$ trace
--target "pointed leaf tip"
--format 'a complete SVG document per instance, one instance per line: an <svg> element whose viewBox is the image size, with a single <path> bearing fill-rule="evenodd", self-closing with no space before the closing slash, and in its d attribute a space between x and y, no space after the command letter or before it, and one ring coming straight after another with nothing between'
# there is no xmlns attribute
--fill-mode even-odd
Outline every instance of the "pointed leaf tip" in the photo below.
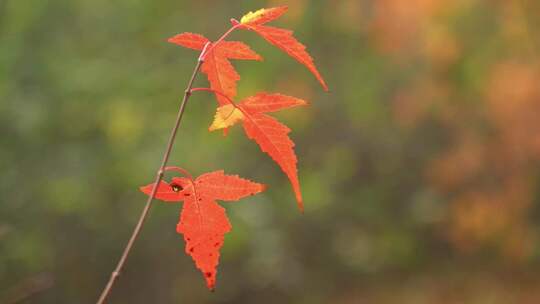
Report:
<svg viewBox="0 0 540 304"><path fill-rule="evenodd" d="M139 190L145 194L149 195L151 191L151 188L149 191L148 188L153 186L153 184L150 185L148 185L139 187Z"/></svg>
<svg viewBox="0 0 540 304"><path fill-rule="evenodd" d="M301 196L299 200L297 196L297 205L299 209L300 213L302 213L303 215L304 211L304 207L303 198L302 200Z"/></svg>

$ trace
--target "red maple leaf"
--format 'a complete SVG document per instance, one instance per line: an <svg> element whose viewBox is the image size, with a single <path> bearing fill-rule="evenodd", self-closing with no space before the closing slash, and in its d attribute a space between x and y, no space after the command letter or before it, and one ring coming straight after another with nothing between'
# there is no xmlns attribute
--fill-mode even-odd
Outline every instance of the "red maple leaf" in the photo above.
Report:
<svg viewBox="0 0 540 304"><path fill-rule="evenodd" d="M179 221L176 229L178 233L183 234L186 245L186 254L190 255L198 268L204 275L208 288L213 290L216 282L216 268L219 262L220 250L223 244L225 234L231 230L231 225L226 215L224 208L217 204L216 200L233 201L264 191L265 186L239 177L235 175L226 175L222 170L204 174L194 180L186 173L187 177L173 177L170 183L161 180L154 198L168 202L184 202ZM155 184L150 184L139 188L143 193L150 195ZM176 167L169 167L165 170L173 170L185 173L183 169Z"/></svg>
<svg viewBox="0 0 540 304"><path fill-rule="evenodd" d="M306 101L294 97L278 94L259 93L259 94L244 99L237 106L229 99L229 104L218 108L214 121L210 128L211 131L230 127L239 121L243 122L244 130L248 138L253 140L260 146L261 150L269 155L280 167L289 179L296 197L299 208L303 211L303 204L297 170L297 158L294 151L294 144L288 135L291 130L274 118L265 114L266 113L273 112L292 107L307 105ZM219 95L219 91L214 93Z"/></svg>
<svg viewBox="0 0 540 304"><path fill-rule="evenodd" d="M205 59L201 69L202 72L207 75L211 88L224 94L230 98L234 98L237 93L237 83L241 78L234 68L229 59L248 60L254 60L261 61L262 57L255 52L247 45L242 42L236 41L222 41L209 47L209 52L205 55ZM171 38L167 41L181 46L201 51L209 40L202 35L190 33L182 33ZM228 103L224 97L216 95L219 105L224 105Z"/></svg>
<svg viewBox="0 0 540 304"><path fill-rule="evenodd" d="M239 28L254 31L270 43L279 48L296 60L307 67L314 75L323 87L326 92L328 88L323 78L318 71L313 61L313 59L306 50L306 47L297 40L293 35L293 31L275 27L264 26L264 24L278 18L286 12L287 8L286 6L266 9L261 9L255 12L250 12L242 17Z"/></svg>

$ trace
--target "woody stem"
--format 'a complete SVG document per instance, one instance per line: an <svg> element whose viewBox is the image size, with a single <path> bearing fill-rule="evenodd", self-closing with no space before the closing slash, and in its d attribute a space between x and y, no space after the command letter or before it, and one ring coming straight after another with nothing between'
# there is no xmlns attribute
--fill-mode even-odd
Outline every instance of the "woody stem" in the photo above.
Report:
<svg viewBox="0 0 540 304"><path fill-rule="evenodd" d="M156 194L160 182L162 181L164 174L176 137L187 103L192 93L193 84L204 60L204 54L211 43L207 43L201 53L183 96L179 109L175 123L171 131L166 149L163 156L161 164L157 172L153 187L151 193L148 198L145 206L126 246L116 267L112 273L108 282L101 294L96 304L101 304L105 303L115 283L121 272L135 241L140 233Z"/></svg>

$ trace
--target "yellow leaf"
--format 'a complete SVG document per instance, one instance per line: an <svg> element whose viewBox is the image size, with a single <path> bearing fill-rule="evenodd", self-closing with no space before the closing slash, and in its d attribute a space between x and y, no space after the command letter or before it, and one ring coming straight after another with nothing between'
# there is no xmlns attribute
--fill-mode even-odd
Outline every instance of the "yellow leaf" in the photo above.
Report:
<svg viewBox="0 0 540 304"><path fill-rule="evenodd" d="M254 12L249 12L242 17L240 21L243 24L251 22L261 17L265 13L266 9L262 8L264 9L260 9Z"/></svg>
<svg viewBox="0 0 540 304"><path fill-rule="evenodd" d="M219 130L220 129L224 129L232 126L238 122L244 119L244 115L240 109L234 107L231 103L218 108L216 113L212 124L209 128L209 131Z"/></svg>

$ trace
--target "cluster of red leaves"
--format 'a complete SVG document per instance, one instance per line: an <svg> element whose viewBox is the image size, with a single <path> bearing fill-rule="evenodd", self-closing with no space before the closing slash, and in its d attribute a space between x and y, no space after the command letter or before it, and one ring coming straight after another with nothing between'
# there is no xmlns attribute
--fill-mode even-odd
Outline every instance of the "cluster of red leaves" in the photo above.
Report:
<svg viewBox="0 0 540 304"><path fill-rule="evenodd" d="M287 7L278 7L247 13L240 21L232 20L232 28L220 39L214 42L201 35L192 33L183 33L170 38L169 42L188 48L201 51L202 71L208 78L210 88L193 89L193 91L209 91L214 92L218 103L216 115L210 130L226 129L241 121L247 137L257 143L263 152L267 153L280 167L289 179L295 194L299 209L304 210L297 169L297 158L294 151L294 144L288 135L291 130L267 114L291 107L307 105L306 101L293 97L277 94L260 93L244 99L236 105L233 100L237 94L237 83L241 78L229 60L254 60L261 61L262 57L241 41L225 41L226 36L235 29L252 30L273 45L277 47L302 64L315 76L325 90L329 90L305 47L295 39L292 31L264 25L286 13ZM150 184L140 189L149 196L157 186L155 198L169 202L184 201L177 232L183 235L186 242L186 253L191 256L205 277L209 288L214 289L220 249L223 243L224 234L231 230L231 226L225 214L225 210L217 204L215 200L235 201L246 196L255 194L264 190L264 186L238 177L226 175L221 170L200 176L195 181L190 177L173 178L170 183L162 182L158 185ZM172 166L170 170L185 171Z"/></svg>

